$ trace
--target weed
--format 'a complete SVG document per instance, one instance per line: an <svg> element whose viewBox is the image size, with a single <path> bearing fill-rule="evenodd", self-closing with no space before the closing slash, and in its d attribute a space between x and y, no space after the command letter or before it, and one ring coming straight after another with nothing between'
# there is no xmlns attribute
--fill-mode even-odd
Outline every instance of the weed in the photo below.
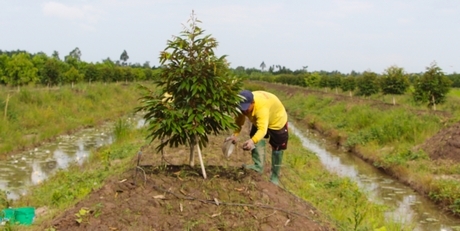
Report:
<svg viewBox="0 0 460 231"><path fill-rule="evenodd" d="M12 228L15 226L8 221L3 221L1 225L2 225L2 230L5 231L12 231L16 229Z"/></svg>
<svg viewBox="0 0 460 231"><path fill-rule="evenodd" d="M102 203L99 203L95 205L93 211L94 217L96 218L100 216L101 215L101 211L103 207L104 207Z"/></svg>
<svg viewBox="0 0 460 231"><path fill-rule="evenodd" d="M191 230L193 230L193 228L200 224L203 224L203 221L197 220L191 220L186 222L185 221L184 227L185 225L184 229L188 231Z"/></svg>
<svg viewBox="0 0 460 231"><path fill-rule="evenodd" d="M132 127L130 123L124 119L118 119L116 123L115 124L113 131L115 136L117 140L121 140L125 138L129 135L131 128Z"/></svg>
<svg viewBox="0 0 460 231"><path fill-rule="evenodd" d="M429 196L432 200L437 201L450 201L454 203L452 204L451 202L451 208L454 208L456 212L458 212L458 208L460 195L460 183L458 180L450 179L439 179L439 180L432 182L432 189L429 193Z"/></svg>
<svg viewBox="0 0 460 231"><path fill-rule="evenodd" d="M455 214L460 214L460 199L456 199L452 205L451 204L450 208Z"/></svg>
<svg viewBox="0 0 460 231"><path fill-rule="evenodd" d="M79 212L75 214L76 218L75 221L80 224L84 223L82 222L87 222L88 218L89 213L90 215L90 210L87 208L80 208Z"/></svg>
<svg viewBox="0 0 460 231"><path fill-rule="evenodd" d="M388 154L384 156L383 161L384 166L387 167L395 165L401 165L405 164L409 161L418 160L424 160L429 159L428 155L422 151L403 150L401 151L396 150L395 152L391 153Z"/></svg>
<svg viewBox="0 0 460 231"><path fill-rule="evenodd" d="M361 194L356 191L355 190L352 194L352 198L353 198L352 202L354 202L352 205L352 216L348 220L352 225L354 231L356 231L360 230L360 227L363 221L366 216L366 208L361 206L364 203L361 203L362 198L362 194Z"/></svg>
<svg viewBox="0 0 460 231"><path fill-rule="evenodd" d="M0 190L0 208L8 208L10 203L10 202L7 197L7 192L2 190Z"/></svg>

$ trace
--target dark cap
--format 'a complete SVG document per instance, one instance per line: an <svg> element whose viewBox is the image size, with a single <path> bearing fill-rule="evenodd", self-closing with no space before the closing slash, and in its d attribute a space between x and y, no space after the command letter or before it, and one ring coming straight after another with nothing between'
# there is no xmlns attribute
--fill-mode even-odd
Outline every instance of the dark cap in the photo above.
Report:
<svg viewBox="0 0 460 231"><path fill-rule="evenodd" d="M253 93L251 91L247 90L243 90L238 94L244 98L241 102L240 105L240 110L242 111L246 111L249 107L250 105L253 101Z"/></svg>

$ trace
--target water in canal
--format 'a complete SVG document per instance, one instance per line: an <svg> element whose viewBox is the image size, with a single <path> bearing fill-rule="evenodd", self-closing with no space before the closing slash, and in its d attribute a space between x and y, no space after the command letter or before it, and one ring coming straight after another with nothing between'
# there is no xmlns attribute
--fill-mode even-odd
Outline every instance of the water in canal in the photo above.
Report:
<svg viewBox="0 0 460 231"><path fill-rule="evenodd" d="M7 192L7 198L15 200L27 192L28 186L38 184L60 169L65 169L72 164L82 164L88 158L89 154L92 149L113 143L114 139L113 131L114 123L107 123L99 127L85 128L71 135L67 135L59 136L55 141L33 149L21 153L15 154L6 160L0 161L0 190ZM139 128L144 125L145 120L135 117L130 117L125 119L135 127Z"/></svg>
<svg viewBox="0 0 460 231"><path fill-rule="evenodd" d="M443 213L430 201L419 195L413 190L397 181L371 165L349 153L339 150L311 132L307 129L297 129L291 121L289 127L292 133L302 141L303 146L316 154L327 170L343 177L347 177L354 181L364 191L368 193L370 200L387 205L392 209L385 214L387 218L404 223L416 223L416 231L453 231L460 230L460 219L449 216Z"/></svg>

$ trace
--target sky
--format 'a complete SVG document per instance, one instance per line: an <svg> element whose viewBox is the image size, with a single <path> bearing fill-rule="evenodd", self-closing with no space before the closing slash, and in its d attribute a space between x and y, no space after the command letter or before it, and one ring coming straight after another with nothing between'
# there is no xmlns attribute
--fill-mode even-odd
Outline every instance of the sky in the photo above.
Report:
<svg viewBox="0 0 460 231"><path fill-rule="evenodd" d="M147 61L152 65L159 66L159 53L166 48L168 40L180 35L192 13L203 23L198 25L219 42L215 52L217 56L226 55L231 67L260 68L262 61L268 66L280 65L295 71L307 67L307 71L339 71L343 73L370 71L382 73L390 66L402 67L408 73L424 72L433 62L446 73L460 73L460 0L454 0L230 0L91 0L0 0L0 51L25 50L31 53L43 52L50 56L56 50L62 58L78 47L83 61L96 63L108 58L117 61L124 50L129 54L128 62L143 64Z"/></svg>

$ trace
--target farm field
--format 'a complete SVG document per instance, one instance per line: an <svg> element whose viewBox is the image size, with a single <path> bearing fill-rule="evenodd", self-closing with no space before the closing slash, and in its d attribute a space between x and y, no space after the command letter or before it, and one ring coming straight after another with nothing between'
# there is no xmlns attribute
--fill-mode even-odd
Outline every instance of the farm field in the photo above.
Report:
<svg viewBox="0 0 460 231"><path fill-rule="evenodd" d="M155 151L155 143L145 144L141 134L133 135L133 140L126 146L119 144L107 149L98 150L104 157L94 157L103 159L89 164L84 168L77 168L81 173L75 178L71 173L58 176L54 181L59 185L60 180L68 179L75 180L75 187L98 174L95 170L112 171L109 176L99 172L102 183L102 187L90 187L90 192L75 198L75 203L71 202L60 206L49 206L49 201L55 200L59 201L58 195L45 195L51 188L37 189L31 197L21 200L18 204L31 204L35 197L43 196L40 208L36 225L28 228L21 227L26 230L128 230L132 229L141 230L306 230L337 230L344 230L355 225L362 227L381 227L385 226L386 230L409 230L395 224L382 224L379 215L372 213L361 223L354 223L353 219L339 222L330 212L322 211L307 200L299 198L286 190L275 186L268 182L269 166L262 176L241 168L241 164L250 162L250 155L239 149L229 160L223 159L220 146L226 135L210 137L209 146L203 150L208 176L207 180L202 179L201 172L198 167L191 168L185 164L188 160L188 148L183 147L167 149L163 156ZM344 182L323 174L317 179L319 185L334 183L339 185L338 190L342 189L343 203L349 205L351 199L343 195L344 190L340 186ZM319 165L311 152L294 149L305 158L305 165L312 169ZM287 96L300 93L286 86L276 85L277 91ZM456 134L455 126L450 126L434 137L451 137ZM434 138L429 144L436 150L446 139ZM136 168L138 159L135 154L144 146L139 164L140 168ZM282 177L297 179L285 171ZM387 103L380 104L376 102L373 106L390 107ZM294 138L291 142L294 148L300 146ZM325 200L339 195L323 195ZM344 96L337 101L348 99ZM334 135L326 134L334 138Z"/></svg>

